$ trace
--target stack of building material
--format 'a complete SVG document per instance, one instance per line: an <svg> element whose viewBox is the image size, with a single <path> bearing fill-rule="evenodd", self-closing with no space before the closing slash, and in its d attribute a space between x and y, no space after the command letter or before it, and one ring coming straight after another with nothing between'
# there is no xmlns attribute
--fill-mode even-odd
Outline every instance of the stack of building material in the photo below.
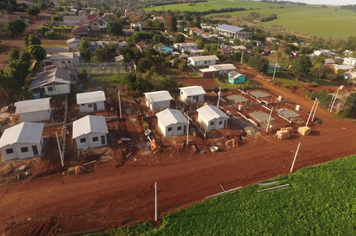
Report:
<svg viewBox="0 0 356 236"><path fill-rule="evenodd" d="M226 147L229 148L233 148L238 147L238 141L235 139L231 139L226 142Z"/></svg>
<svg viewBox="0 0 356 236"><path fill-rule="evenodd" d="M293 134L294 131L292 127L284 127L279 130L281 131L287 131L291 134Z"/></svg>
<svg viewBox="0 0 356 236"><path fill-rule="evenodd" d="M298 133L299 133L304 136L306 136L310 135L311 131L311 129L309 127L305 126L303 127L299 127L298 129Z"/></svg>
<svg viewBox="0 0 356 236"><path fill-rule="evenodd" d="M276 134L279 139L281 140L286 139L290 137L290 132L287 130L278 130Z"/></svg>
<svg viewBox="0 0 356 236"><path fill-rule="evenodd" d="M161 151L161 147L159 145L154 138L151 142L151 150L153 154L155 154Z"/></svg>

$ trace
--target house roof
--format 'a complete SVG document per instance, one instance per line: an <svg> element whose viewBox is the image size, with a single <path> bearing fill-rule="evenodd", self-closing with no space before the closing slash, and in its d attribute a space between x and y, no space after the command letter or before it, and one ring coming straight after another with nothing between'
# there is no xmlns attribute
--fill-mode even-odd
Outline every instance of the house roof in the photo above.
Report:
<svg viewBox="0 0 356 236"><path fill-rule="evenodd" d="M44 61L63 60L70 60L77 57L80 57L80 53L78 52L64 52L66 53L51 54L47 55L45 59L44 60Z"/></svg>
<svg viewBox="0 0 356 236"><path fill-rule="evenodd" d="M238 50L246 50L246 47L241 45L237 46L231 46L233 49Z"/></svg>
<svg viewBox="0 0 356 236"><path fill-rule="evenodd" d="M106 99L104 91L93 91L95 92L80 93L76 94L77 104L83 104L99 102L107 100Z"/></svg>
<svg viewBox="0 0 356 236"><path fill-rule="evenodd" d="M172 98L168 91L158 91L154 92L144 93L147 100L149 100L151 102L158 102L163 101L172 100Z"/></svg>
<svg viewBox="0 0 356 236"><path fill-rule="evenodd" d="M355 68L353 66L349 65L345 64L347 65L342 64L344 65L333 64L332 66L337 69L345 70L349 70Z"/></svg>
<svg viewBox="0 0 356 236"><path fill-rule="evenodd" d="M173 124L182 123L188 124L188 121L184 116L179 110L171 109L168 108L164 110L156 114L156 115L158 119L164 127L168 126Z"/></svg>
<svg viewBox="0 0 356 236"><path fill-rule="evenodd" d="M145 43L146 42L140 41L137 43L135 44L141 48L146 47L147 48L151 47L149 46Z"/></svg>
<svg viewBox="0 0 356 236"><path fill-rule="evenodd" d="M197 48L197 44L195 43L176 43L173 45L181 47L193 46L196 46Z"/></svg>
<svg viewBox="0 0 356 236"><path fill-rule="evenodd" d="M242 28L230 25L224 24L217 26L216 29L220 29L233 32L239 32L245 29L243 28Z"/></svg>
<svg viewBox="0 0 356 236"><path fill-rule="evenodd" d="M66 41L67 44L75 42L73 43L80 43L83 41L80 39L76 38L72 38L67 40Z"/></svg>
<svg viewBox="0 0 356 236"><path fill-rule="evenodd" d="M42 123L23 122L19 124L9 128L5 130L0 140L0 148L17 143L40 143L42 136L44 125L43 123Z"/></svg>
<svg viewBox="0 0 356 236"><path fill-rule="evenodd" d="M184 91L184 93L188 96L197 95L206 94L205 90L201 87L203 86L191 86L187 87L184 87L178 88L183 91Z"/></svg>
<svg viewBox="0 0 356 236"><path fill-rule="evenodd" d="M325 59L325 64L333 64L336 62L332 59Z"/></svg>
<svg viewBox="0 0 356 236"><path fill-rule="evenodd" d="M232 64L217 64L219 65L214 65L208 66L215 69L219 71L220 70L234 70L237 68Z"/></svg>
<svg viewBox="0 0 356 236"><path fill-rule="evenodd" d="M64 22L69 21L76 21L80 22L82 19L82 17L80 16L63 16L63 20Z"/></svg>
<svg viewBox="0 0 356 236"><path fill-rule="evenodd" d="M85 135L91 133L108 133L108 130L105 118L101 116L88 115L84 117L73 122L73 133L72 138L74 139L82 135Z"/></svg>
<svg viewBox="0 0 356 236"><path fill-rule="evenodd" d="M86 35L90 32L88 30L82 27L78 27L74 29L70 32L74 35Z"/></svg>
<svg viewBox="0 0 356 236"><path fill-rule="evenodd" d="M219 107L208 105L206 105L202 107L198 109L197 108L197 112L202 116L208 121L215 119L222 118L229 118L229 116L228 116L218 108Z"/></svg>
<svg viewBox="0 0 356 236"><path fill-rule="evenodd" d="M220 59L217 56L213 55L208 55L206 56L199 56L189 57L188 59L192 61L198 62L199 61L208 61L212 60L211 61L215 60L216 61Z"/></svg>
<svg viewBox="0 0 356 236"><path fill-rule="evenodd" d="M97 15L87 15L87 20L81 22L82 25L85 24L89 23L99 18L101 16Z"/></svg>
<svg viewBox="0 0 356 236"><path fill-rule="evenodd" d="M281 66L277 63L272 63L268 65L268 69L274 69L276 67L277 68L281 68Z"/></svg>
<svg viewBox="0 0 356 236"><path fill-rule="evenodd" d="M29 90L31 90L53 83L53 82L65 84L70 84L71 78L72 75L77 77L77 71L64 68L60 68L58 67L53 69L52 69L37 74L33 80L29 88Z"/></svg>
<svg viewBox="0 0 356 236"><path fill-rule="evenodd" d="M241 76L245 76L244 75L236 71L233 71L228 73L231 77L232 75L231 79L233 79L237 78Z"/></svg>
<svg viewBox="0 0 356 236"><path fill-rule="evenodd" d="M33 112L48 110L50 109L50 101L51 97L48 98L36 99L21 101L15 103L14 105L16 108L16 109L15 113L17 114Z"/></svg>

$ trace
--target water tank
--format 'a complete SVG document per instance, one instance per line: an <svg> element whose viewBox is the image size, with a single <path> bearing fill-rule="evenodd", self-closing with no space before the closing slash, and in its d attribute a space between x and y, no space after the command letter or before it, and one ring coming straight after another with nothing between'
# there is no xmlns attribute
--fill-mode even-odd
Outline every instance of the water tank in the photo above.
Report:
<svg viewBox="0 0 356 236"><path fill-rule="evenodd" d="M300 105L296 105L296 106L295 110L299 111L300 109Z"/></svg>

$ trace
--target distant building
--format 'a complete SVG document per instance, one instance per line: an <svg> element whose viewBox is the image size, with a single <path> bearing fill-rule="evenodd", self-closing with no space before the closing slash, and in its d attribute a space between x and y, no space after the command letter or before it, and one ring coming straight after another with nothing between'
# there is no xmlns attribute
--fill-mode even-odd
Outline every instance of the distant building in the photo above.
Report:
<svg viewBox="0 0 356 236"><path fill-rule="evenodd" d="M219 107L208 105L206 105L196 110L198 113L198 122L203 125L206 129L207 130L221 129L226 127L228 122L229 116L228 116L218 108Z"/></svg>
<svg viewBox="0 0 356 236"><path fill-rule="evenodd" d="M72 38L67 40L66 39L67 46L68 44L69 49L78 49L78 50L80 49L80 45L82 41L80 38Z"/></svg>
<svg viewBox="0 0 356 236"><path fill-rule="evenodd" d="M144 93L147 107L148 107L153 111L162 110L168 108L170 108L170 102L172 99L172 98L168 91L158 91L154 92Z"/></svg>
<svg viewBox="0 0 356 236"><path fill-rule="evenodd" d="M238 84L245 83L246 81L246 76L235 71L231 71L233 72L229 72L228 75L229 82L232 84Z"/></svg>
<svg viewBox="0 0 356 236"><path fill-rule="evenodd" d="M180 52L184 52L186 50L191 50L189 49L197 50L198 48L197 44L195 43L174 43L174 48L178 49Z"/></svg>
<svg viewBox="0 0 356 236"><path fill-rule="evenodd" d="M219 34L226 36L235 38L236 39L245 40L247 41L252 40L252 32L249 32L242 28L230 25L224 24L220 25L215 28L219 31Z"/></svg>
<svg viewBox="0 0 356 236"><path fill-rule="evenodd" d="M280 72L281 66L277 63L271 63L273 64L269 64L267 68L266 74L273 74L275 70L275 74L276 73Z"/></svg>
<svg viewBox="0 0 356 236"><path fill-rule="evenodd" d="M191 65L194 66L202 66L215 65L216 63L219 59L217 56L213 55L208 55L206 56L202 56L188 57L188 61L189 60Z"/></svg>
<svg viewBox="0 0 356 236"><path fill-rule="evenodd" d="M104 91L96 91L92 92L80 93L76 94L77 103L79 106L80 112L84 113L87 112L101 111L105 110L105 103L106 99Z"/></svg>
<svg viewBox="0 0 356 236"><path fill-rule="evenodd" d="M188 104L200 102L204 102L204 97L206 93L202 86L188 86L190 87L185 87L179 88L180 90L180 96L181 100Z"/></svg>
<svg viewBox="0 0 356 236"><path fill-rule="evenodd" d="M54 65L54 66L59 67L70 67L74 64L78 64L81 62L80 53L78 52L68 52L66 53L50 54L46 56L43 62Z"/></svg>
<svg viewBox="0 0 356 236"><path fill-rule="evenodd" d="M189 122L179 110L169 109L168 108L164 110L156 114L156 115L158 119L158 126L162 132L165 137L173 136L177 136L186 134L187 132Z"/></svg>
<svg viewBox="0 0 356 236"><path fill-rule="evenodd" d="M24 122L39 122L43 121L50 120L51 114L51 108L50 101L51 97L48 98L36 99L20 101L15 103L14 105L16 108L15 113L20 115L19 116L21 121Z"/></svg>

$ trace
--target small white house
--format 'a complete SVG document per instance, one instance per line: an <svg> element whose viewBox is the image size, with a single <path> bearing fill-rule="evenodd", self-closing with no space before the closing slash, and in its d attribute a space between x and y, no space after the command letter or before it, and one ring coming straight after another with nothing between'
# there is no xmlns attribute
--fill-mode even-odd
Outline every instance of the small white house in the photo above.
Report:
<svg viewBox="0 0 356 236"><path fill-rule="evenodd" d="M148 107L153 111L164 110L162 109L170 108L170 102L172 99L172 98L168 91L156 91L158 92L154 92L144 93L147 107Z"/></svg>
<svg viewBox="0 0 356 236"><path fill-rule="evenodd" d="M187 103L191 103L204 102L204 96L206 93L202 86L188 86L190 87L185 87L179 88L180 90L180 96L181 100Z"/></svg>
<svg viewBox="0 0 356 236"><path fill-rule="evenodd" d="M106 99L104 91L93 91L95 92L80 93L76 95L77 103L79 107L81 113L88 112L100 111L105 110L105 103Z"/></svg>
<svg viewBox="0 0 356 236"><path fill-rule="evenodd" d="M107 143L107 139L106 134L108 134L108 130L105 118L101 116L88 115L84 117L73 122L73 133L72 138L76 140L77 146L78 149L82 149L86 147L93 148L106 145Z"/></svg>
<svg viewBox="0 0 356 236"><path fill-rule="evenodd" d="M191 49L196 50L198 49L198 45L195 43L174 43L173 46L174 44L174 48L178 49L179 51L184 52L185 50L189 50Z"/></svg>
<svg viewBox="0 0 356 236"><path fill-rule="evenodd" d="M65 53L51 54L46 56L46 57L43 61L43 62L48 63L52 63L54 66L59 67L72 67L74 63L75 64L79 64L81 62L80 53L78 52L67 52Z"/></svg>
<svg viewBox="0 0 356 236"><path fill-rule="evenodd" d="M16 108L15 113L20 115L19 116L21 121L24 122L35 122L40 121L38 122L49 120L51 115L50 96L49 98L35 99L16 102L14 105Z"/></svg>
<svg viewBox="0 0 356 236"><path fill-rule="evenodd" d="M188 57L188 61L189 60L191 65L194 66L202 66L215 65L216 63L219 59L217 56L213 55L208 55L206 56L202 56Z"/></svg>
<svg viewBox="0 0 356 236"><path fill-rule="evenodd" d="M177 136L186 134L187 132L189 122L179 110L171 109L166 109L156 114L156 115L158 119L158 125L165 137L173 136Z"/></svg>
<svg viewBox="0 0 356 236"><path fill-rule="evenodd" d="M41 155L43 144L43 140L42 135L44 127L44 123L37 123L23 122L19 124L5 130L0 140L0 151L2 155L4 161L16 159L23 159Z"/></svg>
<svg viewBox="0 0 356 236"><path fill-rule="evenodd" d="M198 122L200 122L209 132L209 130L218 129L226 128L229 117L217 107L209 105L206 105L196 110L198 113Z"/></svg>
<svg viewBox="0 0 356 236"><path fill-rule="evenodd" d="M356 65L356 58L348 57L346 57L345 59L344 57L343 64L348 65L350 65L354 67L355 69Z"/></svg>
<svg viewBox="0 0 356 236"><path fill-rule="evenodd" d="M78 49L79 51L80 45L82 41L80 38L72 38L67 40L66 39L67 46L68 44L69 49Z"/></svg>

